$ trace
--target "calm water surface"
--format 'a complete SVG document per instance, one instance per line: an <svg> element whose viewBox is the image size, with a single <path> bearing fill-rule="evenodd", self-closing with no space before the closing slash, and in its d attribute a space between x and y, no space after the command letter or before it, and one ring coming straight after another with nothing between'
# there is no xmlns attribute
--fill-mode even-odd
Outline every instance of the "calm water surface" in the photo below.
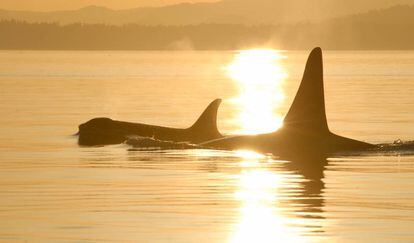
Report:
<svg viewBox="0 0 414 243"><path fill-rule="evenodd" d="M116 119L179 127L190 126L209 102L218 97L225 99L219 111L219 127L223 134L265 132L278 127L291 102L299 84L308 52L278 52L271 68L266 68L266 55L235 52L61 52L0 51L0 241L9 242L34 241L101 242L257 242L414 241L414 158L413 154L385 153L332 157L322 161L284 161L270 155L262 155L249 151L228 152L203 150L169 151L138 151L124 144L104 147L79 147L75 136L78 125L94 117L104 116ZM389 143L398 139L414 141L414 52L328 52L324 53L327 115L331 130L342 135L374 143Z"/></svg>

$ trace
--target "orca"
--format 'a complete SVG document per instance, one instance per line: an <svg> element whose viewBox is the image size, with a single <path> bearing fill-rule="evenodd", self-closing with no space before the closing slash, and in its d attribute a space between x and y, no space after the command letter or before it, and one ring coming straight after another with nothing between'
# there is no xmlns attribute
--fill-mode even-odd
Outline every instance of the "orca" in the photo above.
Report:
<svg viewBox="0 0 414 243"><path fill-rule="evenodd" d="M298 156L302 155L307 156L312 155L319 156L339 152L367 150L378 147L376 145L340 136L333 133L329 130L326 118L323 79L322 49L318 47L313 49L308 58L302 80L293 102L287 114L284 119L283 127L273 133L254 135L241 135L229 137L225 137L202 143L200 145L205 147L214 149L237 150L244 150L244 149L281 156Z"/></svg>
<svg viewBox="0 0 414 243"><path fill-rule="evenodd" d="M222 99L217 99L210 103L195 123L191 127L183 129L158 126L139 123L135 123L113 120L109 118L94 118L85 123L79 125L78 140L79 145L87 146L106 145L123 143L126 140L131 136L150 137L159 140L165 141L194 143L195 144L223 137L217 129L217 111Z"/></svg>

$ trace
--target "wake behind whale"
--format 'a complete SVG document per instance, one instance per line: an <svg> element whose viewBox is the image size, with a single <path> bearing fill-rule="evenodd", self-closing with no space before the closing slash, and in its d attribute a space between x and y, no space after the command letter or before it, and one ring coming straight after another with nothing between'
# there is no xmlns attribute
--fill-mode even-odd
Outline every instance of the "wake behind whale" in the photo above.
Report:
<svg viewBox="0 0 414 243"><path fill-rule="evenodd" d="M201 149L226 150L228 149L213 148L205 146L206 145L193 144L186 142L181 142L165 141L147 137L133 136L126 139L124 143L129 146L135 151L145 151L180 150ZM395 142L389 143L382 143L370 149L360 150L345 151L333 153L331 155L341 156L348 155L366 156L373 155L414 155L414 141L406 141L396 140ZM285 158L292 158L292 156L286 157L282 155L274 154L278 157ZM323 155L322 155L322 157L328 157ZM304 154L308 156L310 154Z"/></svg>

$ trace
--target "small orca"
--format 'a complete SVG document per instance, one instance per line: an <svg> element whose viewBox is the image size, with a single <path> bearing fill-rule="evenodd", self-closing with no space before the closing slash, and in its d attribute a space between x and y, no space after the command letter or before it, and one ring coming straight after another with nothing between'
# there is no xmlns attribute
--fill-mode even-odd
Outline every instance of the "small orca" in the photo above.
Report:
<svg viewBox="0 0 414 243"><path fill-rule="evenodd" d="M222 99L217 99L210 103L195 123L190 127L185 129L164 127L138 123L133 123L113 120L109 118L95 118L83 124L79 125L78 140L78 144L87 146L104 145L116 144L123 143L130 136L150 137L158 140L178 142L199 143L210 140L216 139L222 137L217 128L217 111Z"/></svg>
<svg viewBox="0 0 414 243"><path fill-rule="evenodd" d="M324 155L338 152L357 151L376 148L376 145L336 135L329 130L326 117L325 110L323 79L323 73L322 52L321 48L317 47L312 50L307 61L302 81L295 98L287 114L284 119L283 127L272 133L256 135L242 135L229 137L225 137L202 143L200 145L210 148L232 150L245 149L282 156L319 155Z"/></svg>

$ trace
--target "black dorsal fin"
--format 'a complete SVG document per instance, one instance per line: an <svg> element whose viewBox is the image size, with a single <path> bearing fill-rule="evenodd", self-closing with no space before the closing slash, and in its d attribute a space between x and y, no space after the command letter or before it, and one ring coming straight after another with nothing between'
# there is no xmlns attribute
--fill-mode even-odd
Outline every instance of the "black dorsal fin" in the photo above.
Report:
<svg viewBox="0 0 414 243"><path fill-rule="evenodd" d="M284 120L284 127L289 128L298 129L305 132L314 132L318 133L329 132L326 118L324 97L323 76L323 65L321 48L318 47L313 49L308 58L304 73L303 78L295 98Z"/></svg>
<svg viewBox="0 0 414 243"><path fill-rule="evenodd" d="M193 131L198 131L204 134L209 134L213 135L214 134L215 136L219 135L221 136L218 130L217 125L217 116L218 108L221 102L221 99L216 99L210 103L198 119L189 129Z"/></svg>

